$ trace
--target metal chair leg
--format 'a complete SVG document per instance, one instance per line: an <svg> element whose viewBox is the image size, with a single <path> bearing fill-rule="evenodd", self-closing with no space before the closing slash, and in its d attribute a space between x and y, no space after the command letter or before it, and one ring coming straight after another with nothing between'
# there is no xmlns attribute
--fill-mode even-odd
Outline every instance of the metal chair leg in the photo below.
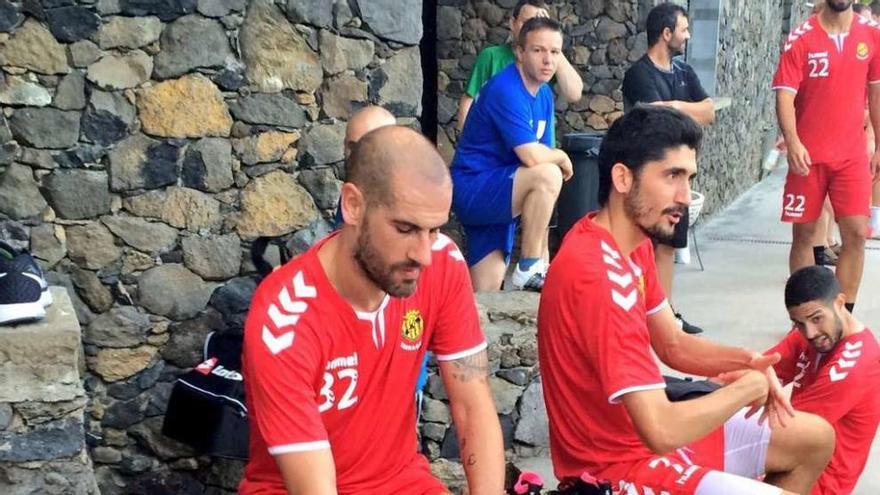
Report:
<svg viewBox="0 0 880 495"><path fill-rule="evenodd" d="M693 242L695 252L697 256L701 271L705 271L700 252L696 234L696 227L700 219L697 219L691 227L690 229Z"/></svg>

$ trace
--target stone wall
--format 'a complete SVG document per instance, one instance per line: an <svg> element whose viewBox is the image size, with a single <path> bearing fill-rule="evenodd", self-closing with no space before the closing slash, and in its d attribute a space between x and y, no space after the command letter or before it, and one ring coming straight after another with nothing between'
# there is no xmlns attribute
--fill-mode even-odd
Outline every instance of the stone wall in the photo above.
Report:
<svg viewBox="0 0 880 495"><path fill-rule="evenodd" d="M693 186L696 190L706 193L704 212L710 213L726 206L760 179L762 158L765 152L770 149L776 138L775 98L770 86L777 64L785 27L782 0L724 0L722 4L717 73L717 95L731 97L731 105L717 112L715 124L707 128L703 151L699 160L700 172Z"/></svg>
<svg viewBox="0 0 880 495"><path fill-rule="evenodd" d="M508 459L546 455L549 442L546 413L537 363L536 320L539 294L526 292L507 292L503 293L479 293L477 299L482 328L487 338L490 373L489 379L501 425ZM432 462L433 471L452 488L463 487L463 470L458 463L459 453L455 430L452 426L447 397L435 364L432 364L425 392L420 428L423 452Z"/></svg>
<svg viewBox="0 0 880 495"><path fill-rule="evenodd" d="M384 105L409 124L421 113L422 79L418 44L422 36L420 0L46 0L0 1L0 237L30 250L49 272L50 281L68 288L83 331L86 393L84 430L102 494L233 493L241 464L205 459L160 435L162 417L174 377L199 361L203 339L211 329L239 331L256 282L248 258L249 244L256 236L280 236L297 253L326 230L340 187L343 129L352 110L368 101ZM8 407L0 406L0 419L9 415ZM278 248L269 251L277 263Z"/></svg>
<svg viewBox="0 0 880 495"><path fill-rule="evenodd" d="M717 122L709 128L695 188L707 194L705 212L710 213L727 204L758 180L762 155L772 141L775 124L772 94L769 88L777 60L783 29L783 0L748 0L740 2L723 0L718 61L717 95L733 97L732 106L718 113ZM584 97L578 102L570 104L557 99L557 137L569 132L604 131L622 112L621 84L626 69L646 51L644 19L656 0L548 0L550 15L563 23L565 34L564 53L584 78ZM439 105L438 145L449 160L454 152L456 109L477 54L485 45L505 43L509 38L508 23L514 0L440 0L438 9Z"/></svg>

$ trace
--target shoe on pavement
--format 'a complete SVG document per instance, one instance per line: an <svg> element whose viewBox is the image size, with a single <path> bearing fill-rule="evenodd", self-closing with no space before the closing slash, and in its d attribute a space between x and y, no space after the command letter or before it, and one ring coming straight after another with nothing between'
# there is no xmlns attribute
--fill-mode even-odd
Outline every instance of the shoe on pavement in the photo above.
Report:
<svg viewBox="0 0 880 495"><path fill-rule="evenodd" d="M693 335L702 333L703 329L695 325L691 324L684 319L680 313L675 313L675 317L684 332Z"/></svg>
<svg viewBox="0 0 880 495"><path fill-rule="evenodd" d="M837 266L838 257L830 247L825 247L823 250L814 252L815 261L815 265L820 266Z"/></svg>
<svg viewBox="0 0 880 495"><path fill-rule="evenodd" d="M546 267L543 260L539 260L534 263L526 270L521 270L518 262L511 278L511 282L517 290L521 290L539 292L543 289L546 273Z"/></svg>
<svg viewBox="0 0 880 495"><path fill-rule="evenodd" d="M28 251L17 250L6 242L0 241L0 273L11 273L16 272L21 273L36 279L39 283L41 291L40 298L40 302L44 308L52 304L53 300L48 283L40 266Z"/></svg>

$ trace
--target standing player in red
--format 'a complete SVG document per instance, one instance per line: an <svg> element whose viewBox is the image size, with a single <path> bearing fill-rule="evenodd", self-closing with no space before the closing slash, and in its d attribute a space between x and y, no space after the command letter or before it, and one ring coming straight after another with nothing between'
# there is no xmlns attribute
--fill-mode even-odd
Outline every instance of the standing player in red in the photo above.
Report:
<svg viewBox="0 0 880 495"><path fill-rule="evenodd" d="M811 495L848 495L852 492L867 461L880 418L880 348L874 334L845 310L845 296L831 271L822 267L807 267L796 271L787 282L785 290L785 303L795 327L783 340L767 352L781 354L782 358L774 367L783 383L793 383L792 403L797 409L819 415L831 423L836 433L836 447L830 462L813 490Z"/></svg>
<svg viewBox="0 0 880 495"><path fill-rule="evenodd" d="M684 333L677 323L658 281L650 237L670 237L690 200L690 180L696 172L696 154L703 134L696 122L676 110L654 106L638 106L612 125L602 144L598 159L600 211L585 217L569 231L549 271L538 311L538 344L543 387L549 420L551 454L556 477L563 481L587 473L610 480L620 493L690 495L807 493L824 468L833 450L833 429L818 416L792 412L772 368L779 355L764 356L744 349L723 346ZM667 365L684 373L708 376L745 369L737 380L711 394L684 402L669 402L664 392L665 383L651 350ZM781 420L788 426L772 430L742 408L766 406L773 421ZM765 484L755 480L766 472Z"/></svg>
<svg viewBox="0 0 880 495"><path fill-rule="evenodd" d="M865 243L870 212L872 177L880 179L880 148L868 159L865 154L866 142L863 115L865 97L868 90L870 116L875 129L880 125L880 57L880 30L874 22L854 14L851 8L854 0L826 0L826 7L792 32L784 46L773 84L776 95L776 112L788 152L789 169L783 199L782 221L793 223L789 263L791 272L815 263L812 244L825 197L829 195L840 231L842 244L836 271L846 298L846 308L852 312L863 272Z"/></svg>
<svg viewBox="0 0 880 495"><path fill-rule="evenodd" d="M250 460L239 490L244 495L402 493L432 495L448 492L431 474L427 461L417 450L413 393L426 350L436 355L456 426L471 494L497 494L503 491L504 462L501 432L487 379L487 355L464 258L452 241L438 232L447 221L452 196L450 172L432 144L413 130L389 125L366 134L353 148L341 194L345 226L267 277L258 287L246 322L243 366L251 426Z"/></svg>

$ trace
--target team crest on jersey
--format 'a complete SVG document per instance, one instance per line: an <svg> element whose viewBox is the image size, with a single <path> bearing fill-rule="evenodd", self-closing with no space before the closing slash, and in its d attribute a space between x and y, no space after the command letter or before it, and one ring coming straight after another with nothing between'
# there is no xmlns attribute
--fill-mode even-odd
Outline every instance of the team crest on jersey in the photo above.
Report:
<svg viewBox="0 0 880 495"><path fill-rule="evenodd" d="M415 343L419 341L422 335L424 328L424 322L421 314L418 309L414 309L407 312L404 317L402 325L402 335L405 340L411 343Z"/></svg>
<svg viewBox="0 0 880 495"><path fill-rule="evenodd" d="M856 53L857 59L862 60L866 60L870 53L868 45L864 42L860 42L857 46Z"/></svg>

